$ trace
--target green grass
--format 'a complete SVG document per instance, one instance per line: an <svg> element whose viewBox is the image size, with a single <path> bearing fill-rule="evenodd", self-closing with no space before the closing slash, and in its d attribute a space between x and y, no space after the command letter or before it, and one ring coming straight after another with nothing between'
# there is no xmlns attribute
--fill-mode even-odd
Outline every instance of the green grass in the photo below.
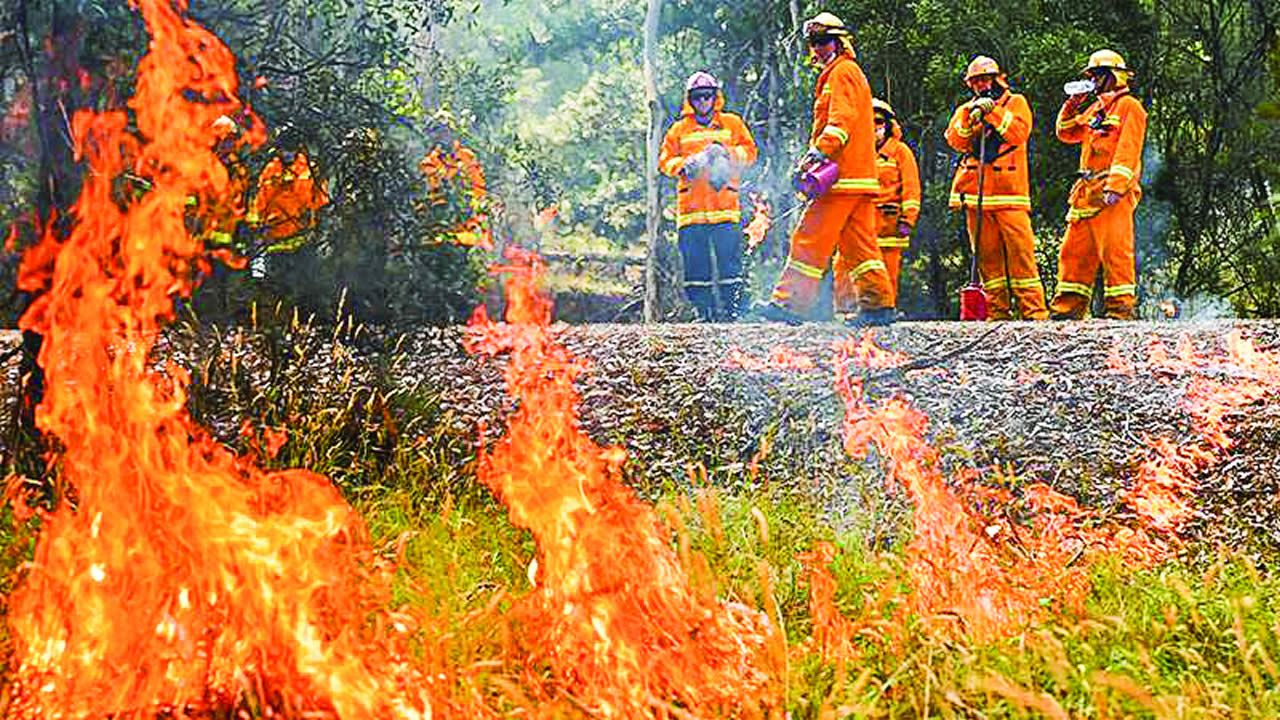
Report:
<svg viewBox="0 0 1280 720"><path fill-rule="evenodd" d="M1280 606L1280 581L1228 555L1212 567L1196 568L1174 563L1138 573L1116 565L1099 569L1085 616L1059 618L1010 639L980 645L936 634L914 619L908 621L898 642L858 641L841 669L811 653L795 652L810 635L807 572L796 558L819 540L833 540L842 549L833 566L839 607L854 618L875 587L896 583L900 549L871 546L861 528L837 533L802 496L703 493L692 495L668 493L656 505L677 538L703 557L719 597L763 609L775 608L794 653L786 680L787 706L794 719L838 716L873 717L1037 717L1062 713L1061 717L1252 717L1280 714ZM497 596L509 601L529 590L526 572L537 551L529 535L510 526L502 508L480 491L438 506L409 491L367 492L356 501L379 542L390 543L408 532L404 571L414 586L433 590L401 599L460 622L469 613L481 613ZM467 652L498 652L498 647L473 641ZM500 613L484 616L499 624Z"/></svg>

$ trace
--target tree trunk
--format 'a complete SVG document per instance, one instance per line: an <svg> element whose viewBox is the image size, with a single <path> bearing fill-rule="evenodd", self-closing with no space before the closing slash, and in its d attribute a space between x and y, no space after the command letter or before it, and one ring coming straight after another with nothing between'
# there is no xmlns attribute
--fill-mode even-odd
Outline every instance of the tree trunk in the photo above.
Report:
<svg viewBox="0 0 1280 720"><path fill-rule="evenodd" d="M799 49L793 54L794 60L792 66L793 80L792 87L799 87L804 60L805 40L802 36L800 5L798 0L790 0L788 8L792 25L792 39L799 42Z"/></svg>
<svg viewBox="0 0 1280 720"><path fill-rule="evenodd" d="M646 210L647 260L646 264L643 318L647 324L661 320L660 275L662 257L661 206L657 165L662 123L661 107L658 99L657 78L658 31L661 4L661 0L648 0L644 31L643 68L648 119L645 174L647 199Z"/></svg>

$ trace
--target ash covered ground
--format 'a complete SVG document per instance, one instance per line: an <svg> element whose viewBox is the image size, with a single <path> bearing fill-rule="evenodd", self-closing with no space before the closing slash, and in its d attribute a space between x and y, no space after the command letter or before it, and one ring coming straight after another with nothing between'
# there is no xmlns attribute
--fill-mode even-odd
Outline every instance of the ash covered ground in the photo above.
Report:
<svg viewBox="0 0 1280 720"><path fill-rule="evenodd" d="M832 346L852 333L839 325L675 325L555 325L554 335L591 365L580 381L582 426L597 442L627 448L629 481L644 494L691 484L691 468L705 469L709 483L735 489L792 490L817 498L835 523L891 533L908 511L903 496L885 485L877 460L851 461L841 446L842 405L833 388ZM930 437L950 470L969 468L1016 483L1042 481L1092 507L1112 511L1153 439L1194 442L1198 437L1182 402L1191 376L1158 371L1147 363L1150 346L1161 341L1174 355L1179 342L1190 342L1200 353L1221 353L1228 334L1239 331L1265 349L1280 348L1280 323L1261 321L1134 323L1092 321L1080 323L904 323L874 332L878 344L910 358L908 369L866 371L867 394L874 400L901 394L930 417ZM430 420L458 448L473 448L482 426L489 437L499 434L512 405L503 388L501 360L478 359L465 353L462 328L416 330L402 335L296 329L271 337L249 332L170 332L157 352L193 370L199 417L230 443L245 419L256 420L255 387L286 381L303 389L314 407L345 406L354 387L377 387L432 411ZM1199 478L1196 517L1184 532L1196 553L1207 557L1219 546L1252 550L1259 559L1280 549L1280 397L1249 405L1232 418L1234 449ZM781 346L816 360L813 370L744 370L729 359L735 352L760 360ZM12 357L6 367L10 409L16 385L16 363ZM1133 372L1118 372L1112 365L1117 357L1133 365Z"/></svg>

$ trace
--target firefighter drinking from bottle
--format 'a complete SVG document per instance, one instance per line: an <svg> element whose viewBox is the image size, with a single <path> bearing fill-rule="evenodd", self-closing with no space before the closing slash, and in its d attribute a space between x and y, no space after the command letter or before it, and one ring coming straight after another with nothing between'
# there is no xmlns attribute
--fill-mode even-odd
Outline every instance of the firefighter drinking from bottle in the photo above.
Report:
<svg viewBox="0 0 1280 720"><path fill-rule="evenodd" d="M1018 316L1030 320L1043 320L1049 317L1034 252L1035 240L1031 223L1027 152L1026 145L1032 129L1032 114L1025 97L1010 90L1005 75L994 58L978 55L969 63L963 79L974 96L955 110L944 134L948 144L962 155L954 175L949 204L952 209L964 208L971 243L993 321L1014 318L1011 296L1016 299Z"/></svg>
<svg viewBox="0 0 1280 720"><path fill-rule="evenodd" d="M797 168L797 187L812 198L791 241L789 256L769 302L758 309L762 319L797 324L808 315L817 300L820 282L834 251L839 252L835 265L835 309L851 325L887 325L893 321L893 289L877 241L876 197L880 190L876 166L876 149L871 90L854 56L851 31L834 15L825 11L805 23L804 33L813 58L823 67L816 84L810 147Z"/></svg>
<svg viewBox="0 0 1280 720"><path fill-rule="evenodd" d="M1133 215L1142 193L1139 181L1147 115L1142 103L1129 93L1129 80L1133 73L1120 55L1110 50L1099 50L1090 57L1084 72L1089 81L1078 87L1070 83L1067 89L1073 91L1059 111L1056 130L1058 138L1066 144L1080 144L1079 176L1069 195L1068 225L1059 256L1059 276L1051 313L1054 319L1079 319L1086 314L1100 265L1103 272L1105 316L1116 319L1133 319L1136 301L1136 270Z"/></svg>

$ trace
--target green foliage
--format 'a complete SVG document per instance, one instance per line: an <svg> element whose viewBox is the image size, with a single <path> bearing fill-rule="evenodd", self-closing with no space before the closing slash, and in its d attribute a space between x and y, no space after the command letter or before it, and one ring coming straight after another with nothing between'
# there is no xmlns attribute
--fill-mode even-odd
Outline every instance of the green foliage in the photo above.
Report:
<svg viewBox="0 0 1280 720"><path fill-rule="evenodd" d="M1265 122L1257 113L1258 106L1275 93L1276 81L1266 71L1266 57L1276 41L1280 10L1274 4L1234 0L1224 4L1187 0L1164 3L1157 17L1159 40L1152 59L1153 75L1148 81L1152 100L1148 141L1160 150L1163 168L1147 176L1153 197L1169 202L1173 220L1163 241L1171 266L1171 290L1182 297L1205 294L1228 297L1237 313L1270 316L1280 313L1280 290L1274 283L1276 268L1274 246L1258 240L1273 235L1277 228L1266 169L1280 150L1280 125Z"/></svg>
<svg viewBox="0 0 1280 720"><path fill-rule="evenodd" d="M481 262L475 253L442 246L437 239L468 216L467 202L449 206L452 217L417 212L426 192L417 163L432 144L451 144L457 133L423 97L423 66L433 60L419 42L453 14L448 1L372 0L364 3L229 0L191 3L191 15L225 41L240 60L241 94L271 130L267 145L243 158L252 179L279 152L305 150L331 201L319 214L318 226L294 241L307 249L297 256L259 260L254 275L218 271L207 279L193 306L200 316L212 321L247 320L252 301L281 302L327 318L345 296L345 307L361 321L383 324L456 322L476 304ZM81 107L122 108L131 91L133 67L147 45L140 21L126 3L33 1L6 5L0 30L0 113L11 110L34 85L47 112L32 113L26 125L0 132L0 223L22 218L22 241L34 241L33 218L68 208L75 191L77 168L71 158L61 115ZM271 244L248 237L257 231L242 224L235 245L260 255ZM0 268L11 277L17 256L9 255Z"/></svg>

